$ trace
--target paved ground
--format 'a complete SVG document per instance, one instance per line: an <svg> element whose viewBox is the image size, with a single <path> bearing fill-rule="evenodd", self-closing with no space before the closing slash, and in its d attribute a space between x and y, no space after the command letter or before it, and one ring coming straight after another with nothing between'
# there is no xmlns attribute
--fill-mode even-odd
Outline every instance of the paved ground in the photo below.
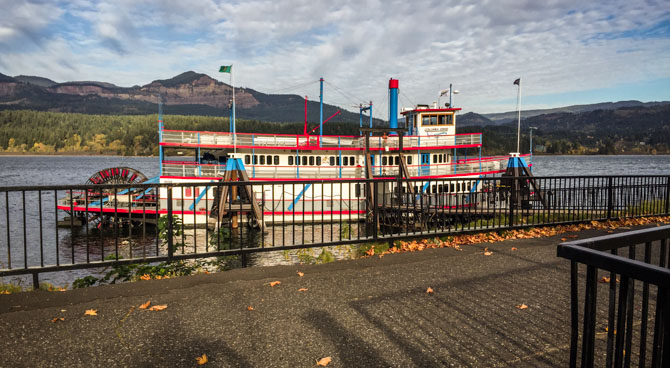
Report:
<svg viewBox="0 0 670 368"><path fill-rule="evenodd" d="M0 366L106 366L197 366L196 357L206 354L209 360L206 366L237 367L311 367L322 357L333 357L329 367L407 367L458 366L491 367L566 366L569 352L569 262L556 257L556 246L566 234L550 238L514 240L492 244L464 246L463 251L445 248L311 266L283 266L234 270L223 273L95 287L64 292L32 292L0 296ZM138 306L148 300L153 304L165 304L169 307L162 311L139 310ZM602 235L604 231L584 231L577 234L581 238ZM84 316L86 309L97 309L98 316ZM482 254L485 245L494 253L489 256ZM280 285L271 288L269 282L280 280ZM527 310L516 309L519 304L527 304ZM54 317L64 317L64 321L52 322ZM425 293L428 286L435 291L431 294Z"/></svg>

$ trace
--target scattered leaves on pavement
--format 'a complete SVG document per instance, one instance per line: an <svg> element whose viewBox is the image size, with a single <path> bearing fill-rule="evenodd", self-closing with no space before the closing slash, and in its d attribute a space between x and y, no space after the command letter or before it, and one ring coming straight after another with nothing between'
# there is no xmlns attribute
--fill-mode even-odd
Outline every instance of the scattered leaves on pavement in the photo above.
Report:
<svg viewBox="0 0 670 368"><path fill-rule="evenodd" d="M525 309L529 308L528 307L528 306L524 304L519 304L521 305L516 305L515 307L522 310Z"/></svg>
<svg viewBox="0 0 670 368"><path fill-rule="evenodd" d="M150 280L151 278L152 277L148 274L144 274L139 278L142 280Z"/></svg>
<svg viewBox="0 0 670 368"><path fill-rule="evenodd" d="M144 303L139 306L140 309L147 309L149 306L151 302L149 299L148 301Z"/></svg>
<svg viewBox="0 0 670 368"><path fill-rule="evenodd" d="M321 359L315 363L319 366L327 366L332 360L332 358L330 357L325 357Z"/></svg>
<svg viewBox="0 0 670 368"><path fill-rule="evenodd" d="M272 287L276 286L277 285L281 284L281 282L279 281L273 281L272 283L271 281L269 285Z"/></svg>
<svg viewBox="0 0 670 368"><path fill-rule="evenodd" d="M196 362L197 360L198 365L203 365L207 363L208 361L206 354L204 354L200 357L196 357Z"/></svg>
<svg viewBox="0 0 670 368"><path fill-rule="evenodd" d="M161 311L167 308L167 305L155 305L151 307L148 309L151 311Z"/></svg>
<svg viewBox="0 0 670 368"><path fill-rule="evenodd" d="M97 310L93 309L89 309L85 311L85 315L96 316L97 316Z"/></svg>

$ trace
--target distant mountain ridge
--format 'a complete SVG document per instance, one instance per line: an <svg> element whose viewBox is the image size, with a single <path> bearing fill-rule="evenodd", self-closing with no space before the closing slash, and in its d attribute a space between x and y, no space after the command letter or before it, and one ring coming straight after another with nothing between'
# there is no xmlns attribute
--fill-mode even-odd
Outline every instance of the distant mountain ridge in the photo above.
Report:
<svg viewBox="0 0 670 368"><path fill-rule="evenodd" d="M232 96L232 89L230 85L216 80L205 74L188 71L169 79L157 80L143 86L120 87L110 83L95 81L76 81L57 83L49 79L35 76L23 76L11 77L0 73L0 110L17 109L95 114L156 114L159 99L163 100L165 112L169 114L218 116L229 116ZM247 88L235 88L236 116L241 119L281 122L299 122L304 120L304 99L297 95L269 95ZM358 115L332 105L324 104L324 113L325 117L335 114L339 109L339 114L332 119L333 122L358 122ZM319 120L319 102L307 101L307 118L311 123Z"/></svg>

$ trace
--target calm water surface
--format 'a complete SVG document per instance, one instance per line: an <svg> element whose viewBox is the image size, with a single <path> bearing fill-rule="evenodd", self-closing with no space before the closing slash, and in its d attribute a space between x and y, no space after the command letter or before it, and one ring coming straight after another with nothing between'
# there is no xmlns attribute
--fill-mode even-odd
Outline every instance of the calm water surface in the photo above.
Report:
<svg viewBox="0 0 670 368"><path fill-rule="evenodd" d="M72 185L85 183L88 178L96 172L105 168L125 166L139 170L148 177L158 176L158 157L80 156L0 156L0 186ZM535 156L533 173L537 176L589 175L670 175L670 156ZM57 253L61 262L65 263L72 257L79 261L92 254L100 253L101 249L95 247L87 249L83 242L71 241L78 237L68 229L61 229L55 237L53 198L43 198L43 203L51 203L43 209L44 219L44 254L45 264L54 264ZM23 267L23 237L27 239L29 244L40 244L39 233L36 228L39 222L36 199L26 198L28 213L26 222L30 228L24 235L20 197L16 196L10 203L10 232L12 239L12 250L11 258L13 267ZM257 265L290 264L300 262L295 252L270 252L251 256L251 264ZM71 284L74 279L90 274L90 270L80 270L40 275L40 279L56 285ZM6 221L0 221L0 268L6 267L8 260L6 241L7 231ZM132 250L136 256L142 251L142 247L155 245L155 239L150 235L145 244L136 243ZM34 247L28 250L29 259L36 259L27 265L38 265L40 248ZM30 279L26 277L4 278L1 282L20 282L24 285L30 285ZM333 250L337 258L348 258L352 256L351 251L338 248ZM0 197L0 218L4 219L6 211L5 199ZM287 233L283 227L276 227L268 230L278 234ZM317 257L320 252L320 248L307 251ZM59 251L55 251L54 238L58 239ZM53 192L46 192L42 195L53 197ZM113 239L112 244L108 244L109 249L114 249ZM339 227L330 230L339 233ZM93 270L99 275L103 270Z"/></svg>

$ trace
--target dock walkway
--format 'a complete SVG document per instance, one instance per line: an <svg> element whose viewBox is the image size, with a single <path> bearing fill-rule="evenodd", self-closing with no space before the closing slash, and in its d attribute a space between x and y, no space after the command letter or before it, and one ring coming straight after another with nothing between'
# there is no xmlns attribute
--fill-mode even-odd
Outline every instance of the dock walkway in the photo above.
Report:
<svg viewBox="0 0 670 368"><path fill-rule="evenodd" d="M319 358L333 357L329 367L413 367L454 366L487 367L568 366L569 348L569 261L556 257L556 246L566 234L547 238L515 240L496 243L464 246L462 252L449 248L435 249L319 265L260 267L171 279L145 281L60 292L31 292L0 296L0 346L3 356L0 366L80 366L197 366L196 357L207 354L208 367L313 367ZM148 300L154 305L167 305L167 309L160 311L139 310L138 306ZM604 231L591 230L576 233L581 238L603 235ZM86 309L96 309L98 316L84 316ZM494 254L483 255L485 246ZM64 321L52 322L55 317L63 317ZM282 281L272 288L271 281ZM528 309L515 308L523 303Z"/></svg>

